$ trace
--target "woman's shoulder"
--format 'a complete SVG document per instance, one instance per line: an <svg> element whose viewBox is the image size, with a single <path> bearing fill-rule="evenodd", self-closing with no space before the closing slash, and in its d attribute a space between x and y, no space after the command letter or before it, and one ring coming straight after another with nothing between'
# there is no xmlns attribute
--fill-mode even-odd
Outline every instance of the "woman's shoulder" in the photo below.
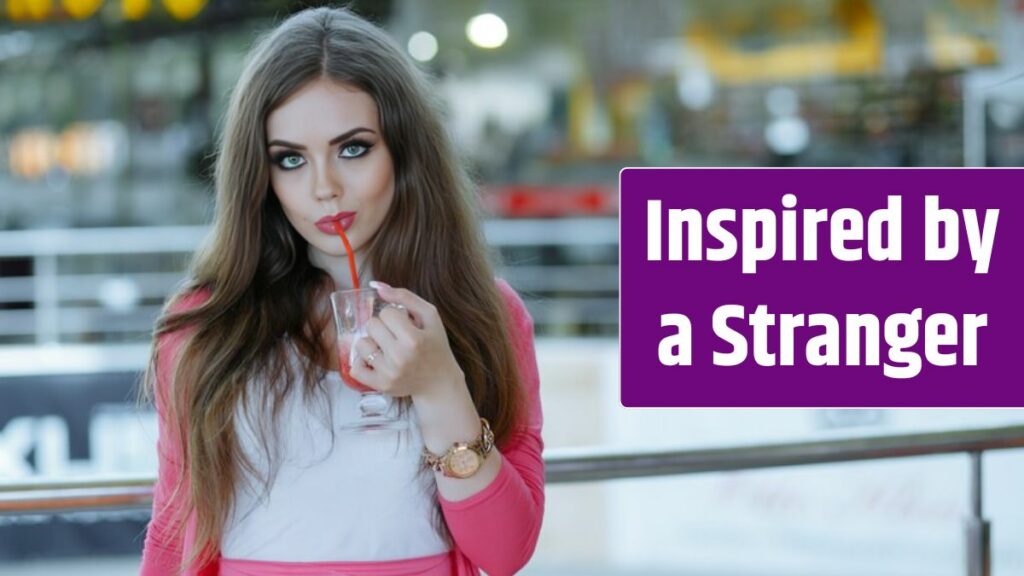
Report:
<svg viewBox="0 0 1024 576"><path fill-rule="evenodd" d="M169 384L173 379L173 373L184 344L191 335L194 329L187 325L182 327L168 331L158 330L155 343L156 377L154 384L157 390L158 406L166 405L165 393ZM168 299L161 318L158 322L158 327L164 323L167 318L186 313L199 307L209 299L212 291L208 288L198 287L187 287L178 290Z"/></svg>
<svg viewBox="0 0 1024 576"><path fill-rule="evenodd" d="M210 299L212 292L211 288L191 286L178 290L168 299L158 326L164 323L169 318L197 309ZM191 331L188 325L169 331L159 331L158 342L160 350L176 351Z"/></svg>
<svg viewBox="0 0 1024 576"><path fill-rule="evenodd" d="M201 306L208 301L212 294L212 290L208 287L202 286L197 287L193 286L181 289L170 298L166 307L166 312L170 314L179 314L191 311Z"/></svg>
<svg viewBox="0 0 1024 576"><path fill-rule="evenodd" d="M495 279L496 285L504 300L512 320L517 324L532 326L533 320L524 302L516 290L503 278L497 277Z"/></svg>

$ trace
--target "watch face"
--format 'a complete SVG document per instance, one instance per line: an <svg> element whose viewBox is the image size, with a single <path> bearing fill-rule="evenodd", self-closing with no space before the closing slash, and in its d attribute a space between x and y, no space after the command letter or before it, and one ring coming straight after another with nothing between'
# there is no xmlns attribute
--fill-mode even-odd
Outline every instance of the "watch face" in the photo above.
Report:
<svg viewBox="0 0 1024 576"><path fill-rule="evenodd" d="M474 451L466 447L460 447L451 453L448 459L447 466L451 476L458 478L467 478L475 473L481 465L480 456Z"/></svg>

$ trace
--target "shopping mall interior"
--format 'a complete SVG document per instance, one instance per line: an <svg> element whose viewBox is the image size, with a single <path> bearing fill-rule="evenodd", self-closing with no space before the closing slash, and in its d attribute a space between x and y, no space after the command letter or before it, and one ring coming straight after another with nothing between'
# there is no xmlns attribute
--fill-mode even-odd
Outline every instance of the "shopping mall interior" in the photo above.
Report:
<svg viewBox="0 0 1024 576"><path fill-rule="evenodd" d="M521 294L534 320L544 403L546 455L568 458L591 449L633 454L657 451L745 450L752 447L1010 427L1024 423L1016 410L779 409L775 410L628 410L619 403L619 172L625 167L1024 167L1024 0L358 0L344 4L384 28L434 84L449 133L471 177L498 273ZM260 35L302 7L342 3L283 0L0 0L0 574L136 574L149 510L143 505L43 510L16 508L28 490L119 478L119 490L139 489L156 474L156 416L134 402L134 391L147 360L154 321L187 272L190 256L206 239L214 209L214 169L224 112L249 50ZM551 483L542 537L525 574L782 576L938 576L964 573L964 523L970 512L970 467L964 453L921 453L922 457L743 470L710 467L703 473L668 475L622 473ZM1024 576L1024 503L1016 489L1024 464L1021 449L987 452L984 482L995 572Z"/></svg>

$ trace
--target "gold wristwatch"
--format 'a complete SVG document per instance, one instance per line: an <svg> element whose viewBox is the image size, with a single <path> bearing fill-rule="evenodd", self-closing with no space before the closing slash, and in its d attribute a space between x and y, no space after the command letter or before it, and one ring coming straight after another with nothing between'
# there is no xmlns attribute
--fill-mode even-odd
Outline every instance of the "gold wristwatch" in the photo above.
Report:
<svg viewBox="0 0 1024 576"><path fill-rule="evenodd" d="M424 446L423 455L426 464L433 470L451 478L464 479L471 477L479 470L487 456L494 449L494 436L488 422L485 418L481 418L482 432L478 438L468 443L457 442L443 454L439 456L432 453Z"/></svg>

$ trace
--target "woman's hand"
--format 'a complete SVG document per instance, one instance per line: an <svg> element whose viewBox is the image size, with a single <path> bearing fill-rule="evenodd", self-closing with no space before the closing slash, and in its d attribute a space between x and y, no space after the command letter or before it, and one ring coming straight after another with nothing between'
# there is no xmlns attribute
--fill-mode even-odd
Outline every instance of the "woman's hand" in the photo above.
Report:
<svg viewBox="0 0 1024 576"><path fill-rule="evenodd" d="M481 435L481 422L465 381L465 377L450 348L445 328L435 307L409 290L391 287L380 282L370 282L384 301L405 307L387 307L368 323L367 329L369 336L356 341L355 347L362 361L352 363L351 375L369 387L396 397L410 396L415 406L424 446L435 454L442 454L456 442L468 442ZM474 476L467 479L448 478L439 472L435 473L439 493L450 500L462 500L480 491L494 480L502 466L499 450L494 450ZM369 364L365 360L372 354Z"/></svg>
<svg viewBox="0 0 1024 576"><path fill-rule="evenodd" d="M464 375L450 348L445 328L435 307L409 290L391 287L381 282L370 282L371 286L376 288L384 301L405 307L388 306L367 324L368 337L358 339L354 345L360 360L351 366L351 376L375 390L397 397L412 396L435 396L446 392L454 385L464 385Z"/></svg>

